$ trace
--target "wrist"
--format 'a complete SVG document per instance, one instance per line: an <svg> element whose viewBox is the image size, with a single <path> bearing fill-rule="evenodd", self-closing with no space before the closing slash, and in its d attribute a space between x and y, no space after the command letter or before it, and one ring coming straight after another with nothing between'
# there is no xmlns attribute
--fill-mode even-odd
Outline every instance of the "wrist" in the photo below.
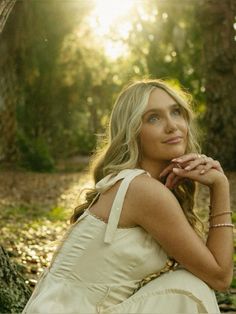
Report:
<svg viewBox="0 0 236 314"><path fill-rule="evenodd" d="M209 185L210 190L213 190L217 188L228 187L229 187L229 182L226 176L225 175L225 174L218 172L216 176L215 177L214 181Z"/></svg>

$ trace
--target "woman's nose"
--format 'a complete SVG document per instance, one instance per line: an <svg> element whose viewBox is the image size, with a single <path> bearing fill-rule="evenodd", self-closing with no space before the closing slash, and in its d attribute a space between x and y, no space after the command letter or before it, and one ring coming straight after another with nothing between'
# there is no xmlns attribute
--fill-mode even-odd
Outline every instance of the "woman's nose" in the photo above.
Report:
<svg viewBox="0 0 236 314"><path fill-rule="evenodd" d="M177 128L176 121L171 117L166 117L166 120L165 129L167 133L172 133L172 132L177 130Z"/></svg>

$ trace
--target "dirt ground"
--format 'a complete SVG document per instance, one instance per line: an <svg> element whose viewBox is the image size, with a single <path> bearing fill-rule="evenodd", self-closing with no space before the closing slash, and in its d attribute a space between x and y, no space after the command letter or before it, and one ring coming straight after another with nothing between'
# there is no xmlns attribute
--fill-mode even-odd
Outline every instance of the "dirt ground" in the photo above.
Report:
<svg viewBox="0 0 236 314"><path fill-rule="evenodd" d="M85 171L70 173L51 173L53 174L43 173L3 171L0 174L0 207L17 206L30 206L30 205L42 207L50 209L53 206L61 206L68 209L68 210L73 209L77 202L80 191L85 188L92 186L92 179ZM196 207L207 211L209 203L209 196L208 189L200 184L197 189L196 200ZM226 174L230 182L231 196L231 209L236 212L236 172L228 172Z"/></svg>

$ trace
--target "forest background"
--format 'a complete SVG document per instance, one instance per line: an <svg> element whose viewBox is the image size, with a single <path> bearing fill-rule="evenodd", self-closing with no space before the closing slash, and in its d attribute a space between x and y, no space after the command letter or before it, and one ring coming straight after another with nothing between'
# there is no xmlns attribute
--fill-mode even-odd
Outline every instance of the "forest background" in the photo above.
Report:
<svg viewBox="0 0 236 314"><path fill-rule="evenodd" d="M52 244L68 226L68 217L76 203L79 190L86 185L91 184L91 179L87 172L89 160L98 143L103 140L110 113L115 100L122 87L132 80L147 78L159 78L169 81L175 88L182 87L192 95L195 113L201 131L200 138L204 152L221 162L233 187L235 187L236 153L236 87L236 0L187 0L181 1L174 0L124 1L90 0L48 1L36 0L0 0L0 14L4 13L4 3L11 6L11 12L2 27L0 37L0 205L1 243L28 285L33 287L44 267L48 265L55 248ZM236 307L235 293L236 281L234 277L230 292L224 294L218 293L217 297L222 310L234 311ZM200 187L197 208L202 209L202 216L206 214L209 198L205 190ZM235 196L232 192L232 209L236 211ZM3 300L0 312L9 311Z"/></svg>

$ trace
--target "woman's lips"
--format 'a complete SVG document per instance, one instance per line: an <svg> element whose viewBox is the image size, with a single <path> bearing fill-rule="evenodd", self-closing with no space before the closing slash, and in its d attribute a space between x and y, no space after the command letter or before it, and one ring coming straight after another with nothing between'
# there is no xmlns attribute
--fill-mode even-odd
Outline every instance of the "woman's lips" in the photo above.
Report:
<svg viewBox="0 0 236 314"><path fill-rule="evenodd" d="M174 144L178 143L182 141L182 137L178 136L176 137L174 137L169 139L165 141L164 142L164 143L169 144Z"/></svg>

